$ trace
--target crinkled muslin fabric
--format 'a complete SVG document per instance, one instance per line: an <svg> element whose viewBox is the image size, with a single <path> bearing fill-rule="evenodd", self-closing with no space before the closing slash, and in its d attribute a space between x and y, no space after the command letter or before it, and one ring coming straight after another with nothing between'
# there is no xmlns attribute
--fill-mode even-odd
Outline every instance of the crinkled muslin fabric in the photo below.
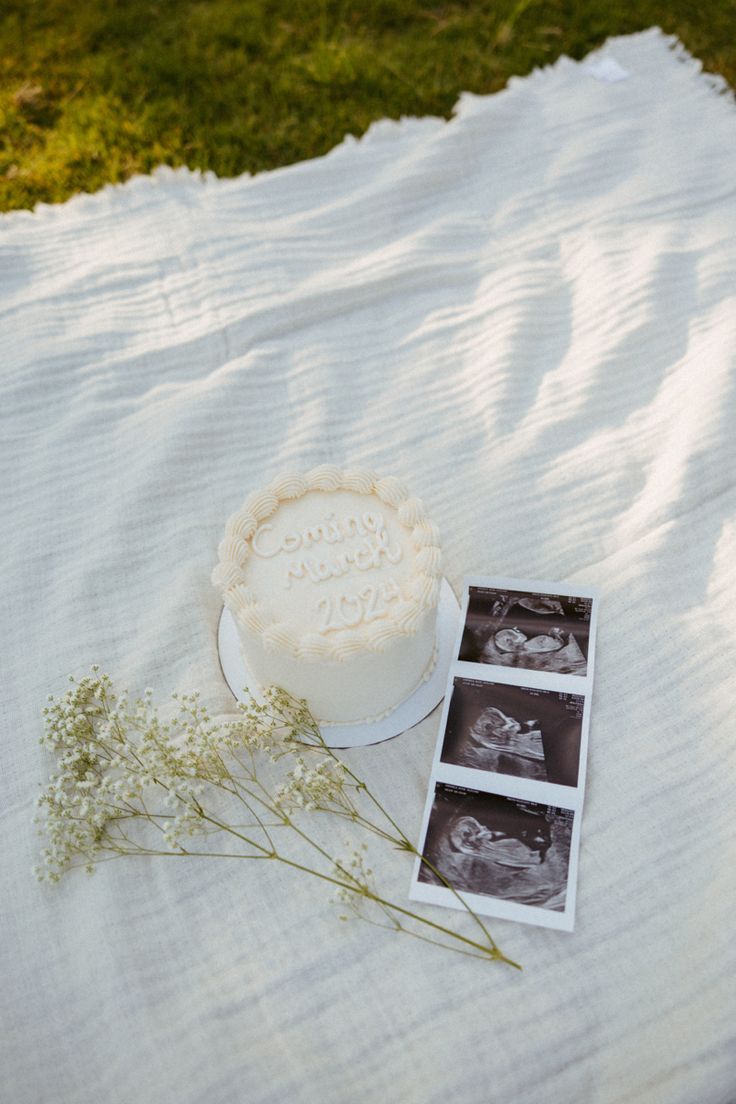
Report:
<svg viewBox="0 0 736 1104"><path fill-rule="evenodd" d="M731 96L672 40L655 30L611 40L583 63L563 59L491 96L462 95L453 118L383 120L318 160L235 180L168 170L0 221L3 532L2 1009L2 1095L16 1104L378 1104L563 1104L730 1104L736 1098L734 652L736 640L736 112ZM225 520L249 492L281 472L324 463L359 464L406 479L442 529L449 582L474 572L597 584L602 594L575 931L572 935L492 921L491 931L524 972L462 958L361 924L340 924L328 889L269 864L131 859L40 887L30 876L37 852L33 800L52 764L37 742L44 699L97 662L133 691L152 685L160 697L197 687L215 713L232 710L215 651L220 600L209 579ZM413 833L419 826L439 719L438 711L396 740L345 754ZM410 862L398 854L381 861L389 894L407 895Z"/></svg>

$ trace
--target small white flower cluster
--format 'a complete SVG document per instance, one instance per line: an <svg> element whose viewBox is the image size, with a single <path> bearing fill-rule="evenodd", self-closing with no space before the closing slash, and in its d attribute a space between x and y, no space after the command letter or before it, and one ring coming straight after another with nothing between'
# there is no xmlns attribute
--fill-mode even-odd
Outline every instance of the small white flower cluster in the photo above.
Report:
<svg viewBox="0 0 736 1104"><path fill-rule="evenodd" d="M152 690L129 705L126 693L118 698L113 692L110 677L94 667L91 675L75 682L59 700L50 697L44 712L46 728L40 742L57 755L57 768L36 803L40 813L34 819L44 830L48 842L41 852L42 865L33 869L39 880L57 882L66 868L83 864L89 873L103 851L119 854L150 852L131 837L129 824L137 818L154 827L167 847L182 849L181 840L203 829L199 799L218 759L215 735L218 729L210 724L206 709L198 704L196 694L182 699L176 725L162 723L152 702Z"/></svg>
<svg viewBox="0 0 736 1104"><path fill-rule="evenodd" d="M284 755L296 752L302 747L324 747L319 729L309 711L306 700L294 698L280 687L270 687L263 691L263 701L259 703L251 697L248 703L237 703L241 718L226 725L229 750L236 750L242 746L253 752L266 752L275 762Z"/></svg>
<svg viewBox="0 0 736 1104"><path fill-rule="evenodd" d="M286 811L301 809L308 811L335 811L350 812L350 806L345 793L345 768L342 762L329 755L322 758L315 764L309 766L301 755L297 755L294 765L287 775L287 780L276 788L275 797L277 804Z"/></svg>
<svg viewBox="0 0 736 1104"><path fill-rule="evenodd" d="M64 868L69 865L73 856L83 856L90 871L110 814L100 801L98 794L100 773L106 771L105 755L100 753L95 735L95 722L102 711L97 697L108 685L108 676L83 680L78 686L69 689L58 703L51 697L44 711L46 730L41 742L57 752L59 771L52 775L45 790L37 799L35 806L46 813L45 827L49 844L41 851L43 865L33 868L39 880L58 881ZM34 817L36 823L42 823L41 815Z"/></svg>
<svg viewBox="0 0 736 1104"><path fill-rule="evenodd" d="M348 840L345 845L348 850L348 857L334 864L333 876L344 883L335 891L334 900L347 908L349 912L340 914L341 921L346 921L352 917L365 919L364 906L375 898L376 892L372 869L366 863L367 844L363 843L357 848Z"/></svg>
<svg viewBox="0 0 736 1104"><path fill-rule="evenodd" d="M160 853L163 847L184 854L188 838L227 828L206 815L199 800L210 785L235 797L238 789L231 767L243 782L257 782L253 758L250 768L238 758L240 752L267 752L274 761L285 755L298 755L297 762L274 801L274 811L283 816L287 808L320 808L340 793L342 767L327 750L305 703L274 687L265 692L264 702L242 705L238 721L217 725L200 702L198 693L171 696L176 713L170 723L161 721L150 690L133 702L114 693L110 676L93 667L92 673L77 682L70 676L71 687L58 700L52 697L44 710L45 732L40 742L57 755L57 769L38 799L36 820L47 837L41 856L43 864L33 869L39 880L57 882L66 868L83 865L90 873L104 852L112 855ZM328 758L309 769L300 753L303 748ZM154 846L140 842L141 829L147 829L148 842L153 834Z"/></svg>
<svg viewBox="0 0 736 1104"><path fill-rule="evenodd" d="M486 941L470 939L385 899L376 889L365 851L348 842L349 856L340 862L289 816L294 810L330 813L400 849L417 853L375 796L327 747L306 703L275 687L265 693L263 702L244 705L236 722L216 724L197 694L175 696L172 720L161 721L150 690L131 703L126 692L116 696L109 676L94 666L90 675L73 684L60 699L48 698L42 744L56 755L57 767L38 799L36 820L47 837L40 866L33 869L40 881L57 882L68 867L83 866L90 874L99 860L127 855L189 855L273 859L335 884L345 921L350 915L436 943L438 933L460 942L462 952L486 959L504 958L479 918L472 914ZM296 862L280 849L285 827L293 828L300 847L311 846L318 853L317 868ZM278 773L286 780L275 789L258 775L257 752L283 764ZM191 836L206 837L222 832L230 847L189 849ZM412 932L405 924L406 916L427 927ZM223 803L236 812L231 821L221 809Z"/></svg>

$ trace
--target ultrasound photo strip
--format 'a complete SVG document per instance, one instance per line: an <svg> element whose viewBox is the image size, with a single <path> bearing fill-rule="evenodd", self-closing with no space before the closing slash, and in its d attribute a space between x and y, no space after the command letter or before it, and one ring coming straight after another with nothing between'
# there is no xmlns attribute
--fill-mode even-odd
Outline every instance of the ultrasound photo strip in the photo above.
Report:
<svg viewBox="0 0 736 1104"><path fill-rule="evenodd" d="M418 878L425 886L444 887L437 870L458 890L479 897L563 914L567 902L571 845L575 816L573 810L524 801L437 782L422 852L428 862L420 864Z"/></svg>
<svg viewBox="0 0 736 1104"><path fill-rule="evenodd" d="M555 675L568 675L580 679L592 676L592 646L595 629L594 608L595 596L591 593L564 593L559 586L536 583L491 586L484 582L470 580L465 589L463 608L463 629L456 657L463 662Z"/></svg>
<svg viewBox="0 0 736 1104"><path fill-rule="evenodd" d="M470 769L574 787L578 784L585 700L581 695L455 676L452 681L446 727L440 755L443 764L452 764Z"/></svg>
<svg viewBox="0 0 736 1104"><path fill-rule="evenodd" d="M598 597L594 589L500 578L472 577L466 581L454 660L450 670L418 849L431 865L415 862L411 898L457 909L458 901L431 869L439 870L479 913L569 931L573 930L578 860L594 660Z"/></svg>

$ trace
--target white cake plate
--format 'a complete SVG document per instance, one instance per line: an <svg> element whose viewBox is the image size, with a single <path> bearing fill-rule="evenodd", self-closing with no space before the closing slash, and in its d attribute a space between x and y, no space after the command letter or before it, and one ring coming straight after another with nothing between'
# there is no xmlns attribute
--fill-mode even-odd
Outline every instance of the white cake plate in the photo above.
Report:
<svg viewBox="0 0 736 1104"><path fill-rule="evenodd" d="M437 660L431 676L416 689L414 693L381 719L359 724L323 725L321 731L327 745L332 748L345 748L370 745L392 738L412 727L429 714L443 698L456 637L459 604L447 580L443 578L438 603L437 632ZM244 663L234 618L227 608L223 608L218 629L218 648L221 667L227 684L238 701L247 701L247 690L251 691L256 700L261 700L261 690Z"/></svg>

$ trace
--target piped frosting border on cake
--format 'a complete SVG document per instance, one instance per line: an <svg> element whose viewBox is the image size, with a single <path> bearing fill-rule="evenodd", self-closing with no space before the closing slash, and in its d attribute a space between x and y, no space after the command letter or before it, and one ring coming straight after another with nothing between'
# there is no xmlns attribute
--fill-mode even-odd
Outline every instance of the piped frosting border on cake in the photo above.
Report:
<svg viewBox="0 0 736 1104"><path fill-rule="evenodd" d="M368 469L343 470L333 465L320 465L303 474L288 473L277 477L263 489L250 494L239 511L229 518L223 539L218 546L219 562L212 574L212 582L221 589L224 603L242 625L260 636L266 650L308 660L345 660L368 647L373 652L384 652L398 637L414 635L426 610L436 607L441 579L441 551L437 527L428 519L422 501L410 496L404 483L392 476L381 478ZM398 521L410 534L415 547L416 571L409 585L409 596L395 606L390 619L369 625L361 633L347 627L328 639L315 632L298 635L288 623L274 620L247 584L244 568L251 552L248 542L260 525L275 513L281 502L296 499L312 491L332 492L339 489L374 496L395 510Z"/></svg>

